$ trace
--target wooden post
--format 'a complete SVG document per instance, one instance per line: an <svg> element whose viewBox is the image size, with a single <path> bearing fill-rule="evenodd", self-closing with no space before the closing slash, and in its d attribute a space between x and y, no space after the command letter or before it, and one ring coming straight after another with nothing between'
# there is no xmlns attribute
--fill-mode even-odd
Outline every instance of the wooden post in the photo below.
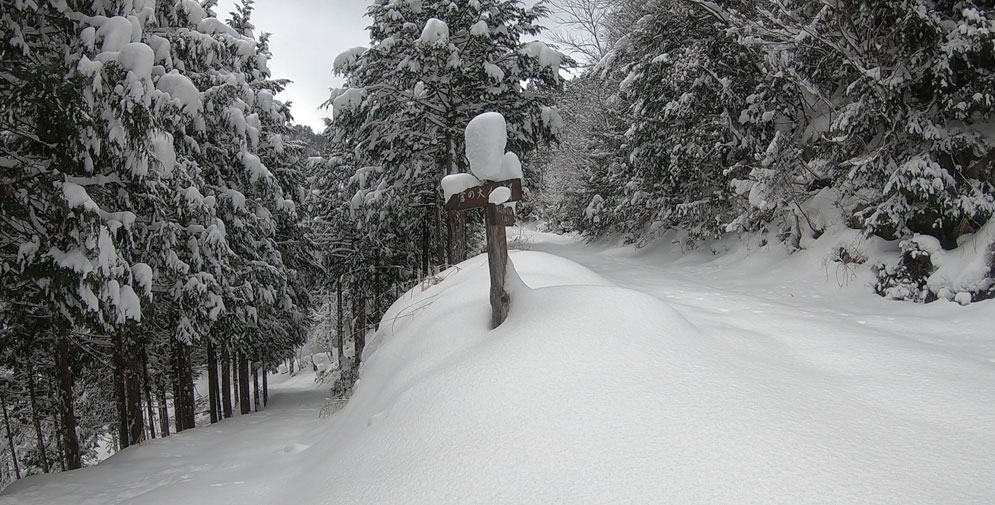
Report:
<svg viewBox="0 0 995 505"><path fill-rule="evenodd" d="M510 305L510 297L505 288L505 281L508 258L507 244L504 215L504 207L488 203L485 208L486 236L489 271L490 275L490 302L492 309L492 326L495 328L501 325L507 317Z"/></svg>
<svg viewBox="0 0 995 505"><path fill-rule="evenodd" d="M510 195L505 201L519 201L522 196L521 179L510 179L505 181L491 182L469 188L460 193L451 195L445 206L452 211L461 211L484 207L488 260L490 276L490 302L492 309L492 325L494 329L506 320L510 306L510 296L504 288L508 260L506 228L514 223L513 212L502 204L490 204L490 193L498 188L508 188Z"/></svg>

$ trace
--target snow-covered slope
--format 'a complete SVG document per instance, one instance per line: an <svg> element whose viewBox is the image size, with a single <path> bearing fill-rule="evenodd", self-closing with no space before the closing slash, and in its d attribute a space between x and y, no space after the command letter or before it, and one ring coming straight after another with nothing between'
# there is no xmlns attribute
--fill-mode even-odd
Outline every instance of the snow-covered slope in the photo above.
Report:
<svg viewBox="0 0 995 505"><path fill-rule="evenodd" d="M277 389L272 410L128 450L93 469L19 484L0 500L6 504L186 503L419 504L512 503L516 504L695 503L722 504L991 504L995 498L995 348L987 329L991 304L919 306L876 298L857 279L842 288L823 275L803 276L819 258L803 254L787 257L761 250L686 255L586 246L573 239L533 233L530 251L514 251L511 257L523 282L511 281L512 309L506 324L490 332L486 260L479 256L444 274L444 282L408 293L391 308L367 350L363 375L348 406L328 419L317 419L321 393L293 388ZM126 483L127 492L113 493L116 483Z"/></svg>

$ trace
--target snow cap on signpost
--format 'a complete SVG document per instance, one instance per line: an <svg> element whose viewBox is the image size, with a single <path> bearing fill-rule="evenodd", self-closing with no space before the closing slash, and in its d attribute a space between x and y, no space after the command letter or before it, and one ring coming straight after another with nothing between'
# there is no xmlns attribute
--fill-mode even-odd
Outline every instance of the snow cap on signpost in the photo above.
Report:
<svg viewBox="0 0 995 505"><path fill-rule="evenodd" d="M499 112L488 112L479 115L469 122L465 130L466 154L472 174L482 181L499 181L523 178L521 163L515 153L505 152L507 141L507 127L505 119Z"/></svg>

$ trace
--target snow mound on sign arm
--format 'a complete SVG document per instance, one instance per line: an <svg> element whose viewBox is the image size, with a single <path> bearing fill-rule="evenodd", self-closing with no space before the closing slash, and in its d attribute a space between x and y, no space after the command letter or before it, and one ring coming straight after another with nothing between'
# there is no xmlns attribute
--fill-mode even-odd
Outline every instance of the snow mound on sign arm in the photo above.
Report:
<svg viewBox="0 0 995 505"><path fill-rule="evenodd" d="M448 202L451 197L473 187L479 186L481 183L477 178L470 174L462 173L448 175L442 179L441 184L444 194L444 201Z"/></svg>

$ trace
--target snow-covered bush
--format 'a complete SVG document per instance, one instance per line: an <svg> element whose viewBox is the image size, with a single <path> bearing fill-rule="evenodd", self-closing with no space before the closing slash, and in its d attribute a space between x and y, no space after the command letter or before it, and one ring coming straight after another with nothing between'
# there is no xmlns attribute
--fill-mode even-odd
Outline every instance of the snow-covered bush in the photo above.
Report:
<svg viewBox="0 0 995 505"><path fill-rule="evenodd" d="M935 237L924 235L916 235L899 243L902 253L899 263L893 265L876 264L875 270L878 279L874 289L883 296L919 302L929 302L940 299L966 304L995 297L995 219L991 219L988 224L976 233L962 236L958 242L958 248L946 251Z"/></svg>

